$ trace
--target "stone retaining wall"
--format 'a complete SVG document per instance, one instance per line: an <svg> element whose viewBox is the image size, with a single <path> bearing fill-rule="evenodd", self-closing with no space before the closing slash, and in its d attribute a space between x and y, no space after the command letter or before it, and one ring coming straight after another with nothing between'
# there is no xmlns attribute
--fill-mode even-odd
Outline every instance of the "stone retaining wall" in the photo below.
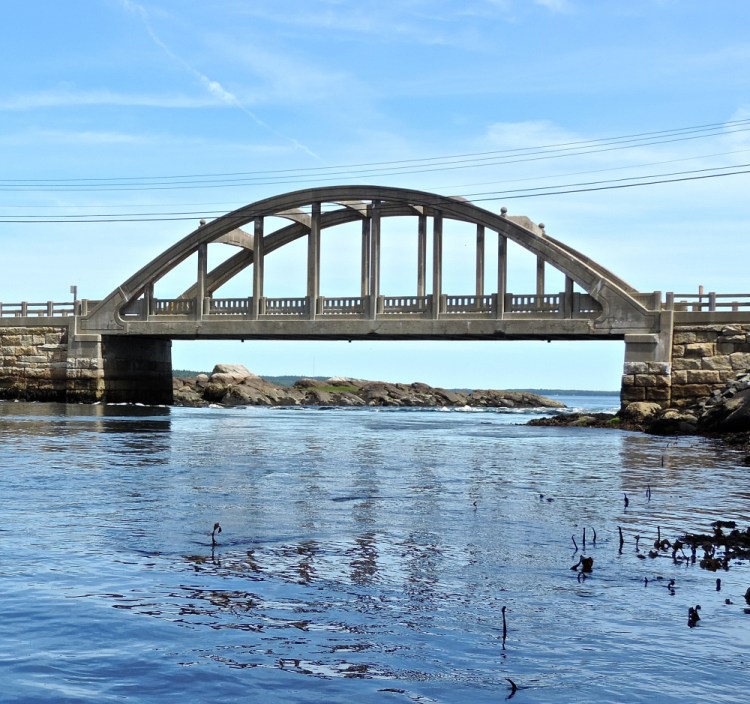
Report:
<svg viewBox="0 0 750 704"><path fill-rule="evenodd" d="M672 357L671 406L676 407L689 406L721 389L739 374L750 368L750 325L717 326L713 325L675 326L673 340Z"/></svg>
<svg viewBox="0 0 750 704"><path fill-rule="evenodd" d="M675 326L672 335L671 362L633 361L625 362L621 390L622 406L638 401L656 402L664 408L682 408L694 405L714 392L722 389L740 373L746 372L750 367L750 325L704 325Z"/></svg>
<svg viewBox="0 0 750 704"><path fill-rule="evenodd" d="M97 401L101 398L102 380L102 368L100 354L98 359L96 346L89 352L91 356L72 355L69 343L69 330L67 326L51 327L0 327L0 398L34 401L83 402Z"/></svg>

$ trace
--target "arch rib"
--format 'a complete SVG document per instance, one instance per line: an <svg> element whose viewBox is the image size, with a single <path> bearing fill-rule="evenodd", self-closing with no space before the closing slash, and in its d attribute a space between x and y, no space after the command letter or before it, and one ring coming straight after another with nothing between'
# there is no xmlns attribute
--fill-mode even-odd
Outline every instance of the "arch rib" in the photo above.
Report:
<svg viewBox="0 0 750 704"><path fill-rule="evenodd" d="M149 287L203 246L222 240L252 220L273 216L290 218L296 222L263 237L264 250L266 254L310 232L311 218L301 208L316 203L332 203L342 205L343 209L321 214L320 227L324 228L365 218L369 210L368 203L380 202L380 215L386 217L419 213L471 223L499 233L554 266L596 299L605 310L617 309L628 318L641 317L648 311L631 295L635 290L605 268L565 244L501 215L488 211L458 197L450 197L416 190L377 186L332 186L300 190L268 198L242 207L201 226L153 259L100 302L88 317L105 326L121 308L137 298ZM214 290L253 261L252 249L247 248L232 257L210 274L207 281L207 290ZM191 289L183 295L188 296L195 289ZM252 235L247 235L245 247Z"/></svg>

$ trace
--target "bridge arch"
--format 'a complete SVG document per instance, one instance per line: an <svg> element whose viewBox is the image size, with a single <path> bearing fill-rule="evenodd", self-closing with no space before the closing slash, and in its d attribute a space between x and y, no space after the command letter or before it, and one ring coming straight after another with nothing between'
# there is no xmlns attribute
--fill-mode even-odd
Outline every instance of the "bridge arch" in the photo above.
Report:
<svg viewBox="0 0 750 704"><path fill-rule="evenodd" d="M570 328L572 334L602 333L620 336L628 331L654 330L657 324L650 300L603 266L568 245L546 234L543 227L522 216L493 213L464 199L415 190L391 187L351 185L304 189L267 198L245 206L202 225L149 262L97 304L86 315L82 327L99 332L115 332L136 326L143 333L159 334L160 323L171 317L186 316L200 320L211 314L213 293L243 270L253 266L253 295L235 309L246 319L259 320L270 312L263 308L263 265L265 256L301 238L308 238L307 301L295 313L309 320L327 312L320 304L320 234L329 228L359 221L362 226L362 251L361 294L349 312L356 308L363 320L378 318L380 289L380 225L390 217L416 217L419 236L419 298L426 299L415 308L432 321L449 312L441 308L443 220L453 220L471 224L477 227L477 241L484 241L485 231L498 234L498 272L496 290L488 298L484 293L483 275L477 273L476 299L467 304L496 321L510 321L514 312L525 313L526 320L536 317L585 320L586 326ZM513 302L507 299L507 243L512 241L537 258L537 290L526 296L526 309L513 311ZM153 298L154 284L195 253L199 259L196 281L168 309L156 310ZM565 276L566 290L556 305L544 300L544 267L547 263ZM240 250L209 272L207 265L207 245L216 242L236 245ZM432 291L425 291L426 265L427 219L432 219ZM284 218L290 223L269 233L263 230L267 218ZM572 303L574 283L585 293L577 306ZM496 335L505 326L494 323ZM172 331L179 321L170 319ZM481 266L477 247L477 272Z"/></svg>

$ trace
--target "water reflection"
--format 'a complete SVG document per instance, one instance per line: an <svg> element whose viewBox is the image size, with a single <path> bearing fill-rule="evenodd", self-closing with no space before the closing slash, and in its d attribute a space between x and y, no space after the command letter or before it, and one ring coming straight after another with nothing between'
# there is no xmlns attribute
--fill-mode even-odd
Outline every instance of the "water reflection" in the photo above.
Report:
<svg viewBox="0 0 750 704"><path fill-rule="evenodd" d="M585 429L531 429L500 424L496 414L406 413L403 425L397 413L174 409L166 415L49 417L56 430L14 436L13 426L41 419L0 416L0 460L5 500L0 507L5 616L0 622L0 639L13 644L14 660L0 658L0 667L18 690L30 681L27 669L40 652L65 653L70 661L112 663L106 685L143 693L149 704L165 691L189 692L193 700L211 703L230 700L380 702L385 692L404 700L494 702L509 695L508 676L520 686L514 702L527 695L546 701L699 701L707 690L741 701L747 660L746 568L734 563L715 573L700 569L701 547L693 565L690 549L674 551L675 539L690 530L710 531L714 519L750 522L744 498L750 488L747 472L709 442L687 438L667 447L663 438ZM573 571L571 533L582 543L584 527L593 568L584 580ZM701 604L699 625L686 629L687 608ZM113 690L93 690L81 700L106 701ZM128 668L127 656L143 652L139 670ZM223 531L212 547L209 529L220 520ZM648 556L659 536L671 545ZM684 662L690 662L690 688L684 688ZM503 607L507 607L508 627L504 651ZM624 547L618 552L618 526L624 531Z"/></svg>

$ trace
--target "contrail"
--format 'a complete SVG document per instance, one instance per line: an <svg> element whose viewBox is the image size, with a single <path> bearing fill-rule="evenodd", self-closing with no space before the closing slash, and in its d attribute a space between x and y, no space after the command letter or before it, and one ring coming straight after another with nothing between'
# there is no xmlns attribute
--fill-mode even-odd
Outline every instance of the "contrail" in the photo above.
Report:
<svg viewBox="0 0 750 704"><path fill-rule="evenodd" d="M296 139L287 136L277 131L245 106L232 92L227 90L217 81L211 79L172 51L157 34L150 22L147 10L141 5L131 0L121 0L125 10L138 15L141 19L148 34L154 43L159 47L172 59L180 64L200 82L207 90L211 94L224 103L240 110L258 125L278 137L291 143L295 149L299 149L324 164L322 159L310 149Z"/></svg>

